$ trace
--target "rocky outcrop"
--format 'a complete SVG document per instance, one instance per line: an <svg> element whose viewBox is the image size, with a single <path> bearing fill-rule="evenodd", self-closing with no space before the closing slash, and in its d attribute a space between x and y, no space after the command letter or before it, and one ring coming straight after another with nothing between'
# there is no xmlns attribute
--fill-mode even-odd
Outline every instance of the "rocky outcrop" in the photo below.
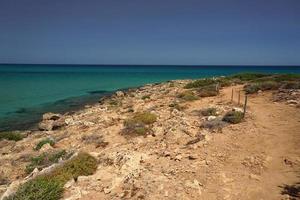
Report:
<svg viewBox="0 0 300 200"><path fill-rule="evenodd" d="M66 125L66 123L64 117L60 114L49 113L45 113L42 118L42 121L38 124L39 130L45 131L49 131L57 129L65 125Z"/></svg>

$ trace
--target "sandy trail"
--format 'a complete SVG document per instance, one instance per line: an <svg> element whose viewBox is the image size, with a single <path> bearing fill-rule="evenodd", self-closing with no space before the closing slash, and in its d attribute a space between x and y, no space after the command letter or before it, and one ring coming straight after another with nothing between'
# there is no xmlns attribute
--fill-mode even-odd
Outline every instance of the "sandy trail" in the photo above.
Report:
<svg viewBox="0 0 300 200"><path fill-rule="evenodd" d="M283 190L281 187L285 185L292 185L299 181L300 177L299 159L300 151L299 145L300 143L300 111L292 107L284 104L274 103L270 101L271 97L271 93L265 93L254 96L250 96L248 102L249 113L246 117L246 121L242 123L238 126L226 128L219 137L214 137L214 141L208 146L207 152L211 155L218 154L227 155L226 159L220 163L217 159L212 159L217 168L209 170L209 174L214 174L220 177L216 180L207 182L207 194L203 194L203 199L264 199L273 200L284 198L281 194ZM229 101L231 97L231 87L222 91L222 99ZM240 89L237 86L235 90Z"/></svg>

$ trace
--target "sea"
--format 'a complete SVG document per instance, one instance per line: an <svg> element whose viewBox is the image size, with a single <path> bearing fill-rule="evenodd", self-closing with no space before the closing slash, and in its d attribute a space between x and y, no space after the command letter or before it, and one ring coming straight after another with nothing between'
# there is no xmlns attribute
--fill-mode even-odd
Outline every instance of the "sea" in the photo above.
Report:
<svg viewBox="0 0 300 200"><path fill-rule="evenodd" d="M34 128L44 112L48 112L63 113L75 111L88 104L93 104L99 101L102 96L112 94L114 91L137 87L150 83L157 83L170 80L181 79L194 79L217 76L229 75L244 72L275 73L295 73L300 74L300 67L294 66L204 66L150 65L58 65L0 64L0 131L24 130Z"/></svg>

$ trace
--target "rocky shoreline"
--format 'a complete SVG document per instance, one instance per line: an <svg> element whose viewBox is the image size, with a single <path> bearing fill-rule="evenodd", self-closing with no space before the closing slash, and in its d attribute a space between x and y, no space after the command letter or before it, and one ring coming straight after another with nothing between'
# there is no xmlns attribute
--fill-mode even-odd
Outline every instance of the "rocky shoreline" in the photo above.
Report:
<svg viewBox="0 0 300 200"><path fill-rule="evenodd" d="M24 138L18 141L6 140L0 140L1 165L0 170L0 194L6 192L2 198L11 194L30 177L35 177L56 166L66 161L79 152L85 152L97 159L97 169L90 176L80 176L67 182L64 186L63 199L73 200L78 199L154 199L158 198L169 199L250 199L258 196L266 198L281 197L280 191L275 194L266 194L259 191L256 185L264 186L264 174L266 170L271 168L270 153L260 150L262 144L256 144L255 153L241 148L244 137L260 137L263 130L261 121L257 121L257 105L263 105L277 107L293 114L299 112L300 89L272 89L249 95L250 100L245 118L242 114L242 105L231 101L231 90L242 91L241 102L245 101L243 87L248 82L240 82L236 81L228 83L222 78L213 79L208 85L195 88L186 88L192 80L178 80L155 84L149 84L138 88L119 91L108 97L103 98L96 104L70 114L63 115L50 113L44 114L38 130L21 132ZM297 172L300 163L299 154L295 153L285 158L294 165L290 170ZM239 185L251 184L256 189L244 193L239 189ZM276 111L270 111L267 117L277 116L280 121L282 116ZM286 127L293 132L299 128L299 121L295 120L293 127ZM57 155L62 151L62 156L53 162L48 161L50 156ZM236 151L242 152L237 157L233 156ZM293 181L288 175L285 181ZM35 163L34 159L40 161ZM291 143L290 148L294 147Z"/></svg>

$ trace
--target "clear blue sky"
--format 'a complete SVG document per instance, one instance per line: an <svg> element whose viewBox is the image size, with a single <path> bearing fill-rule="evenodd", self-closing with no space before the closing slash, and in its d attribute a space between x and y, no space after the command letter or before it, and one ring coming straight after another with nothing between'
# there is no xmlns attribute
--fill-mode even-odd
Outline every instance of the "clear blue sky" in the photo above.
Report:
<svg viewBox="0 0 300 200"><path fill-rule="evenodd" d="M300 0L0 0L0 63L97 64L155 64L236 65L300 65Z"/></svg>

